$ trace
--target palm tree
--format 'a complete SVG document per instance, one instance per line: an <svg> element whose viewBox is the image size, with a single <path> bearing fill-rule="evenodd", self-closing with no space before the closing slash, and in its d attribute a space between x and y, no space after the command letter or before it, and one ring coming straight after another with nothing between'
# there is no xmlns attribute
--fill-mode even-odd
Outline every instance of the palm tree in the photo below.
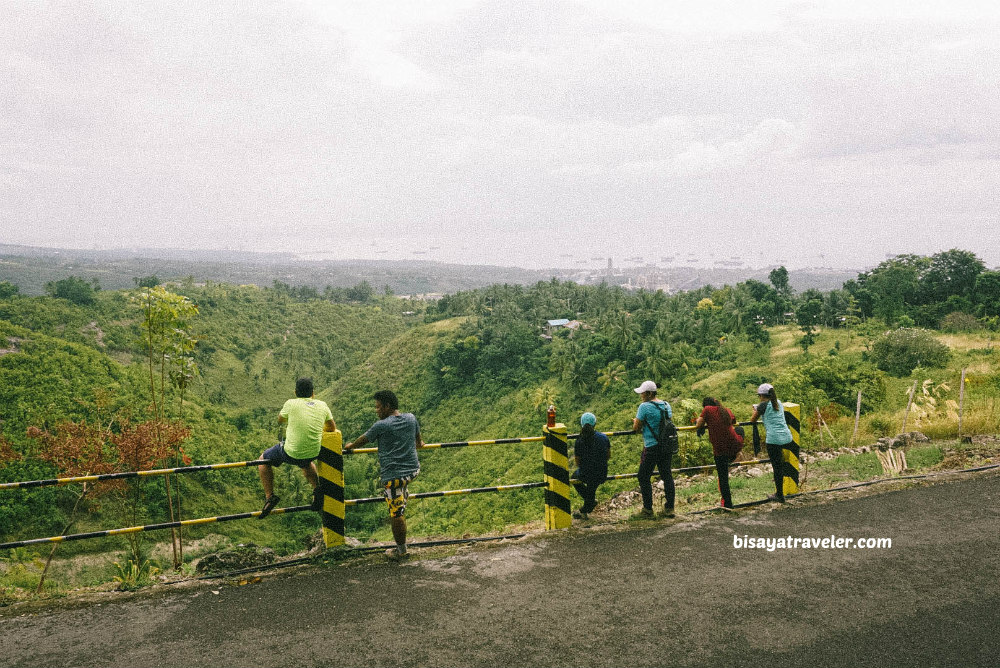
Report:
<svg viewBox="0 0 1000 668"><path fill-rule="evenodd" d="M605 392L614 385L625 382L625 367L623 363L612 361L599 372L598 380Z"/></svg>
<svg viewBox="0 0 1000 668"><path fill-rule="evenodd" d="M544 409L551 405L556 405L558 398L558 390L550 384L546 383L534 390L532 394L532 404L534 409L537 410L540 408Z"/></svg>
<svg viewBox="0 0 1000 668"><path fill-rule="evenodd" d="M637 339L639 334L639 330L630 313L623 311L616 316L612 328L612 339L618 346L622 358L626 357L629 348L634 344Z"/></svg>

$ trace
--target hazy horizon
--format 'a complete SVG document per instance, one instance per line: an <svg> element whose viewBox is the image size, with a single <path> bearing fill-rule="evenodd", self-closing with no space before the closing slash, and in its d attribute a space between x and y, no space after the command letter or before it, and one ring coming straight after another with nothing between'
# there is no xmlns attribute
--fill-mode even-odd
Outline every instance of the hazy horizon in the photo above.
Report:
<svg viewBox="0 0 1000 668"><path fill-rule="evenodd" d="M647 262L639 262L635 255L628 258L610 256L597 258L593 257L575 264L558 264L560 258L555 258L555 264L531 266L493 262L453 261L426 254L393 257L387 254L351 257L341 257L327 256L323 253L296 253L291 251L265 250L243 250L228 248L192 248L148 247L132 245L111 248L36 244L6 244L12 248L19 247L37 249L54 254L61 252L124 254L134 253L139 256L165 260L175 257L197 262L211 262L216 260L212 253L257 256L262 258L280 256L292 262L310 262L375 263L384 261L396 263L425 263L474 267L478 266L511 269L577 271L587 271L607 268L609 258L615 269L636 269L649 268L678 270L688 268L704 271L714 269L752 272L767 270L783 265L774 263L757 266L746 263L735 266L730 258L715 258L708 256L696 259L687 259L685 254L680 254L673 263L664 262L662 258L652 258ZM790 271L805 270L844 272L865 271L876 265L858 265L838 267L814 265L791 266L784 264ZM14 255L18 253L3 253L5 242L0 241L0 253Z"/></svg>

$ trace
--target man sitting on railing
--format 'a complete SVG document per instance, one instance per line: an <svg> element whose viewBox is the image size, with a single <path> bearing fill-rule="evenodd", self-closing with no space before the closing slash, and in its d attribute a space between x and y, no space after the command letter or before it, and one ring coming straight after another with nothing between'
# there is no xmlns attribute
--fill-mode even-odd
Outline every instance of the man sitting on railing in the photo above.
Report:
<svg viewBox="0 0 1000 668"><path fill-rule="evenodd" d="M273 467L287 463L299 466L313 490L312 508L320 511L322 502L314 460L318 457L321 447L323 431L334 432L337 428L327 403L314 398L314 388L312 378L299 378L296 383L296 398L286 401L279 414L278 423L287 423L286 440L262 452L259 459L270 461L269 465L260 465L258 469L266 497L264 505L258 519L266 518L276 506L279 499L273 492Z"/></svg>
<svg viewBox="0 0 1000 668"><path fill-rule="evenodd" d="M408 497L408 483L414 479L420 470L416 449L424 445L417 420L412 413L401 414L398 409L398 399L392 391L382 390L374 394L376 414L380 417L365 434L342 447L345 452L372 442L377 442L380 470L380 478L389 510L393 535L397 547L388 549L386 553L391 559L401 559L407 556L406 543L407 528L404 514Z"/></svg>

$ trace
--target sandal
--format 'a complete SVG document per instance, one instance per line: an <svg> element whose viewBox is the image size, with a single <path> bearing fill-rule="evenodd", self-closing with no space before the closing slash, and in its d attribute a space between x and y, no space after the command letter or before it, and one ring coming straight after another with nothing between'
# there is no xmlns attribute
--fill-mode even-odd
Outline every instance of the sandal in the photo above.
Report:
<svg viewBox="0 0 1000 668"><path fill-rule="evenodd" d="M278 503L279 499L276 495L272 495L267 497L264 505L257 519L263 519L269 515Z"/></svg>
<svg viewBox="0 0 1000 668"><path fill-rule="evenodd" d="M385 554L390 560L395 561L401 561L406 559L410 556L408 552L400 552L398 548L394 547L386 550Z"/></svg>

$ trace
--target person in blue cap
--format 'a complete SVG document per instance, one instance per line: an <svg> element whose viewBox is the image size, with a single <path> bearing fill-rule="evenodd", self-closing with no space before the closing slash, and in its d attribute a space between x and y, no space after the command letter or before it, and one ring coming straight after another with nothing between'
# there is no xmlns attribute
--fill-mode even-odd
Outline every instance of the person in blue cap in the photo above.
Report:
<svg viewBox="0 0 1000 668"><path fill-rule="evenodd" d="M610 453L610 441L604 433L596 431L596 416L590 412L586 412L580 418L581 430L575 441L574 451L577 468L573 475L574 485L584 502L579 511L573 513L573 518L586 519L596 506L596 490L606 480Z"/></svg>

